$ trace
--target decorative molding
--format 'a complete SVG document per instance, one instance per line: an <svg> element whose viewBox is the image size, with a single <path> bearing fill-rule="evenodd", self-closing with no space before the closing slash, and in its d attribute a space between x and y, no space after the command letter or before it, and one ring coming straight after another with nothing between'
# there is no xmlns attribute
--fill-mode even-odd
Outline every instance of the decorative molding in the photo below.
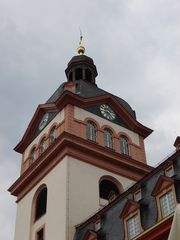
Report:
<svg viewBox="0 0 180 240"><path fill-rule="evenodd" d="M109 150L101 146L96 143L81 138L66 132L63 132L56 140L55 144L52 144L17 180L9 189L12 194L18 197L18 201L40 181L44 176L48 174L51 169L55 166L66 156L70 156L77 159L101 168L131 179L137 181L143 177L146 173L150 172L153 168L145 164L123 155Z"/></svg>
<svg viewBox="0 0 180 240"><path fill-rule="evenodd" d="M89 98L82 98L79 96L71 92L67 91L65 91L59 98L55 103L45 104L43 104L39 105L26 131L22 139L19 143L14 149L16 151L20 153L24 153L23 152L30 142L31 138L35 131L44 113L47 112L59 111L63 109L67 104L71 104L80 107L84 107L91 106L103 103L109 103L122 118L132 130L138 133L144 138L145 138L150 134L152 133L152 130L146 127L141 124L131 116L128 112L118 101L113 95L109 94L106 95Z"/></svg>
<svg viewBox="0 0 180 240"><path fill-rule="evenodd" d="M156 196L165 189L171 186L174 182L174 180L166 176L160 176L152 192L152 196Z"/></svg>

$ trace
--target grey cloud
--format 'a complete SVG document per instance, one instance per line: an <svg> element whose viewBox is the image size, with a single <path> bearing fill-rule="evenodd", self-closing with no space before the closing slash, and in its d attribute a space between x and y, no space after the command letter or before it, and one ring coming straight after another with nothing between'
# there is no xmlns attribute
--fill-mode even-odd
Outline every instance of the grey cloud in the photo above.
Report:
<svg viewBox="0 0 180 240"><path fill-rule="evenodd" d="M139 121L156 131L146 140L147 155L149 163L154 165L174 149L172 145L179 132L180 112L179 104L180 74L179 66L180 58L180 17L179 13L180 5L179 0L153 0L149 1L115 0L95 1L79 0L75 1L65 0L60 1L56 0L52 1L18 0L13 1L7 0L1 0L0 5L0 111L1 115L0 134L0 154L1 158L0 173L3 193L0 197L0 203L4 208L0 218L0 239L13 240L12 232L14 232L15 212L14 199L5 190L19 176L20 160L20 155L13 152L13 148L21 138L38 104L45 102L57 87L66 79L64 71L69 60L75 54L79 39L79 26L83 31L87 55L91 56L94 60L99 74L97 80L98 86L123 98L132 105L136 112Z"/></svg>

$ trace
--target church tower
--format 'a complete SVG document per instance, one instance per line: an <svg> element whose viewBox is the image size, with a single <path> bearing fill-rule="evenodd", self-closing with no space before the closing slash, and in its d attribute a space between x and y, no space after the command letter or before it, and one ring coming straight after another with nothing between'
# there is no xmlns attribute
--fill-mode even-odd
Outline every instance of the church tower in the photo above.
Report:
<svg viewBox="0 0 180 240"><path fill-rule="evenodd" d="M15 148L16 151L22 154L22 161L20 177L16 181L9 189L12 195L17 196L17 210L15 236L15 240L73 240L76 225L80 223L96 211L106 205L144 176L146 173L150 172L152 168L146 164L146 159L144 145L144 139L153 131L137 122L135 113L127 102L120 98L99 88L96 83L97 70L92 59L84 54L86 52L81 40L78 49L78 55L73 57L70 61L65 72L68 80L62 84L48 100L45 104L40 104L30 122L22 139Z"/></svg>

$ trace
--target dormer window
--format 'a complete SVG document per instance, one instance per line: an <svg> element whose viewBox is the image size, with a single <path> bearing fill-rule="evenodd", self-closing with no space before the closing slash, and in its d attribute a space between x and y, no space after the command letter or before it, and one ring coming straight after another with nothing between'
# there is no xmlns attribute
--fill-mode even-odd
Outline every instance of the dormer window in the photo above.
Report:
<svg viewBox="0 0 180 240"><path fill-rule="evenodd" d="M173 179L166 176L160 176L152 192L152 196L155 196L158 208L158 220L164 219L172 213L173 213L175 208L176 202L176 195L174 185L174 181Z"/></svg>
<svg viewBox="0 0 180 240"><path fill-rule="evenodd" d="M130 240L134 238L140 234L143 230L141 225L140 208L140 204L134 201L130 200L128 200L122 211L121 215L119 216L123 218L125 229L125 238L123 239L128 240L126 239Z"/></svg>
<svg viewBox="0 0 180 240"><path fill-rule="evenodd" d="M122 136L120 138L120 149L122 154L129 155L129 148L128 139L126 137Z"/></svg>
<svg viewBox="0 0 180 240"><path fill-rule="evenodd" d="M104 143L106 147L113 149L113 136L110 130L109 129L105 129L104 132Z"/></svg>
<svg viewBox="0 0 180 240"><path fill-rule="evenodd" d="M87 138L92 141L96 142L96 137L97 132L96 128L97 130L95 123L91 121L88 121L87 124Z"/></svg>
<svg viewBox="0 0 180 240"><path fill-rule="evenodd" d="M47 139L43 138L40 143L39 148L39 154L41 155L46 149L46 140Z"/></svg>
<svg viewBox="0 0 180 240"><path fill-rule="evenodd" d="M172 190L169 191L160 197L160 202L162 217L163 218L167 217L169 215L174 212L175 207L174 194Z"/></svg>
<svg viewBox="0 0 180 240"><path fill-rule="evenodd" d="M128 239L130 239L130 240L134 238L135 237L140 234L140 227L138 214L137 214L133 216L127 220L127 225L128 235Z"/></svg>

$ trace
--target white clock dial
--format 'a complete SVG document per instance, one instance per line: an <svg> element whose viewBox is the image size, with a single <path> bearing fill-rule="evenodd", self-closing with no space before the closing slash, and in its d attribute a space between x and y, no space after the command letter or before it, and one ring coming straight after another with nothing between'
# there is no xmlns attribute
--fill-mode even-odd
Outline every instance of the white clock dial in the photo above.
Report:
<svg viewBox="0 0 180 240"><path fill-rule="evenodd" d="M114 120L116 118L116 114L115 113L111 108L109 105L104 104L103 103L100 107L101 114L107 119L110 120Z"/></svg>
<svg viewBox="0 0 180 240"><path fill-rule="evenodd" d="M38 126L39 130L41 130L45 127L47 123L49 118L49 114L47 113L46 112L39 124L39 128Z"/></svg>

